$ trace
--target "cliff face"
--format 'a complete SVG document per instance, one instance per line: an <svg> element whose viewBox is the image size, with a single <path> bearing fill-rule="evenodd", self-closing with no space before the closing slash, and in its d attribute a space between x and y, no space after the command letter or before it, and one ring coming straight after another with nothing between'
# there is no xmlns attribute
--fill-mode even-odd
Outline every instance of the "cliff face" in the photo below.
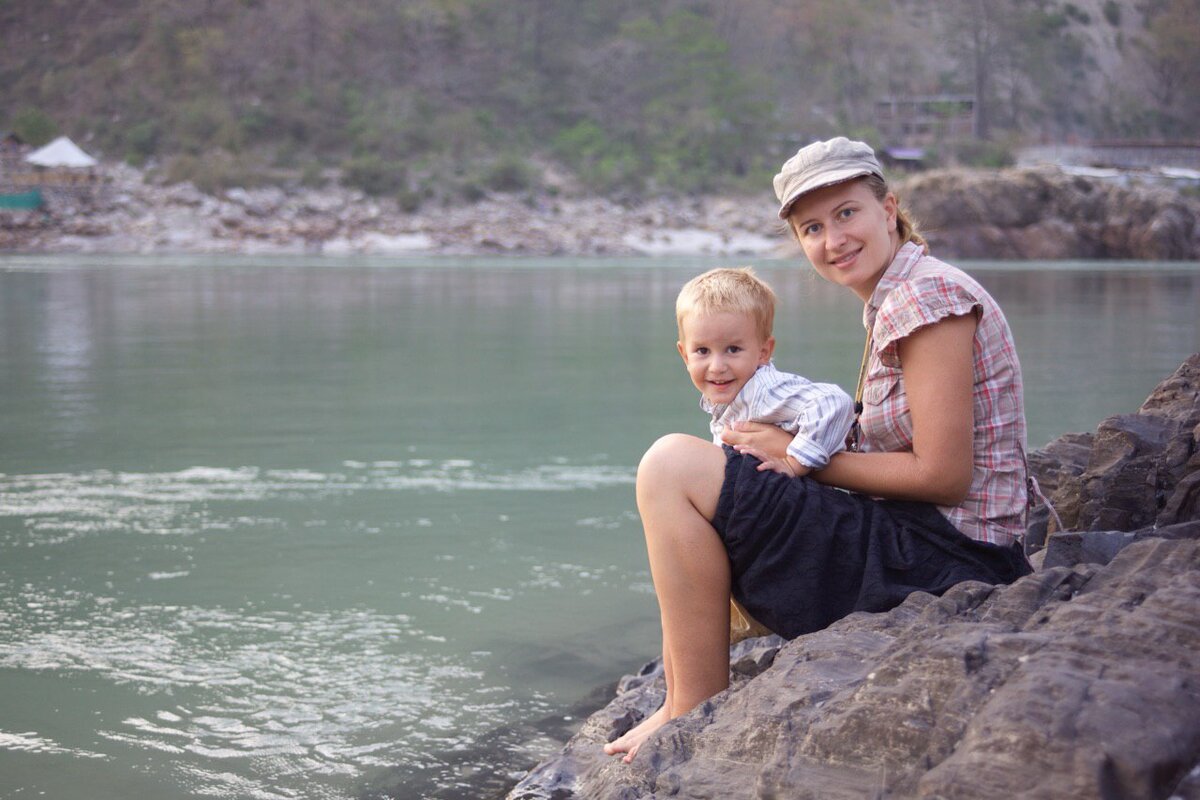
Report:
<svg viewBox="0 0 1200 800"><path fill-rule="evenodd" d="M899 191L939 256L1009 260L1102 259L1174 260L1200 258L1200 203L1168 189L1067 174L1055 168L1002 170L936 171L917 175L900 184Z"/></svg>
<svg viewBox="0 0 1200 800"><path fill-rule="evenodd" d="M1031 797L1057 798L1200 798L1200 525L1195 504L1200 465L1200 358L1197 353L1156 390L1136 414L1107 419L1095 437L1058 440L1030 461L1060 503L1077 494L1079 508L1140 504L1125 517L1126 530L1054 533L1037 561L1046 561L1037 572L1006 588L962 583L940 598L918 593L887 614L854 614L826 629L786 643L774 636L743 642L732 651L732 688L660 730L630 766L603 755L601 747L659 705L664 688L657 662L623 680L612 703L589 719L560 755L538 766L509 794L510 800L678 796L694 798ZM1132 447L1127 436L1147 428L1161 432ZM1074 518L1094 522L1115 519L1098 513ZM1043 516L1035 516L1030 526L1047 525ZM1150 474L1153 492L1140 491ZM1131 481L1138 491L1121 491Z"/></svg>

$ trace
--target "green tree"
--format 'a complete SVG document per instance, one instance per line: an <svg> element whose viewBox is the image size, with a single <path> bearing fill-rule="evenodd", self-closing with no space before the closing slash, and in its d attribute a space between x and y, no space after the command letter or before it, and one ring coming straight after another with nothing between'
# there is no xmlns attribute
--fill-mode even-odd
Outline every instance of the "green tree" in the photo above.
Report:
<svg viewBox="0 0 1200 800"><path fill-rule="evenodd" d="M1196 123L1200 115L1200 34L1200 0L1167 0L1147 22L1147 56L1151 69L1150 91L1172 134L1194 136Z"/></svg>
<svg viewBox="0 0 1200 800"><path fill-rule="evenodd" d="M625 23L606 48L612 69L595 78L587 101L597 106L590 123L605 133L603 138L587 127L578 130L589 135L594 152L605 151L604 161L621 163L615 147L594 145L601 140L628 142L639 164L638 174L648 179L647 188L673 188L688 191L710 190L728 182L732 176L747 173L762 156L771 130L770 106L758 94L755 83L733 66L727 44L715 33L711 21L686 9L673 11L658 19L645 15Z"/></svg>

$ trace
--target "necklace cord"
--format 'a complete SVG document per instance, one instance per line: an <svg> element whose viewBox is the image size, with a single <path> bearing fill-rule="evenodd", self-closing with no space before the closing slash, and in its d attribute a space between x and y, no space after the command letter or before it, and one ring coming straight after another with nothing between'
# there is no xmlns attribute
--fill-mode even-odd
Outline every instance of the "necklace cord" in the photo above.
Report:
<svg viewBox="0 0 1200 800"><path fill-rule="evenodd" d="M848 439L847 449L851 451L858 451L860 428L859 419L864 408L863 399L865 381L873 337L872 332L868 330L863 352L854 400L854 419Z"/></svg>

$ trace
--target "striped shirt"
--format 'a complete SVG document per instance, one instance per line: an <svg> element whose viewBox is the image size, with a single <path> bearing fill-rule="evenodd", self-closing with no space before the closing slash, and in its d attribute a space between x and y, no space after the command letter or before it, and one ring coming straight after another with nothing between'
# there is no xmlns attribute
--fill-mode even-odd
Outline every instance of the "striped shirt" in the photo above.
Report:
<svg viewBox="0 0 1200 800"><path fill-rule="evenodd" d="M786 450L799 464L815 469L825 468L833 454L842 449L853 420L853 405L850 397L836 385L815 383L797 375L780 371L771 363L760 366L730 404L713 404L702 397L700 407L711 414L710 428L714 443L721 444L721 435L727 426L739 421L751 421L773 424L795 435Z"/></svg>
<svg viewBox="0 0 1200 800"><path fill-rule="evenodd" d="M874 334L864 389L864 408L860 418L861 450L881 452L912 451L912 422L898 354L898 342L916 330L950 316L975 313L973 409L974 423L972 483L967 497L960 505L938 507L951 523L970 538L1006 546L1023 535L1027 500L1025 457L1026 431L1021 370L1008 322L991 296L971 276L924 253L918 244L903 245L877 285L864 310L864 326Z"/></svg>

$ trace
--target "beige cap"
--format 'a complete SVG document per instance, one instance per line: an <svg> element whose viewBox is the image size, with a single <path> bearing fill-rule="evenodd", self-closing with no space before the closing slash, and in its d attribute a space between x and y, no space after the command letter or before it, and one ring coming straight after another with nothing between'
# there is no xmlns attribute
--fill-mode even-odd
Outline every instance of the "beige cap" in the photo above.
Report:
<svg viewBox="0 0 1200 800"><path fill-rule="evenodd" d="M826 141L818 141L805 146L785 162L773 181L775 192L781 204L779 214L780 219L786 219L791 207L800 196L813 190L873 173L883 178L882 170L871 147L863 142L850 140L845 137L837 137Z"/></svg>

